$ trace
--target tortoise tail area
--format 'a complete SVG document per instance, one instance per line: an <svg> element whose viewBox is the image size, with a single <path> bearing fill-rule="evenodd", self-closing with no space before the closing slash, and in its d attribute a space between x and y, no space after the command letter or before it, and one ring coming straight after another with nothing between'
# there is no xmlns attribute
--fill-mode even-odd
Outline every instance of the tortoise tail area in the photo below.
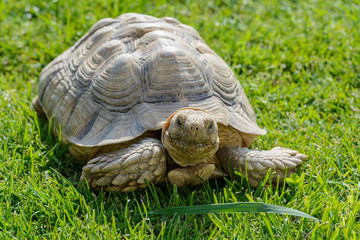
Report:
<svg viewBox="0 0 360 240"><path fill-rule="evenodd" d="M32 101L32 108L34 109L36 113L39 118L44 118L42 119L46 118L46 116L45 112L44 112L39 100L38 96L36 96Z"/></svg>

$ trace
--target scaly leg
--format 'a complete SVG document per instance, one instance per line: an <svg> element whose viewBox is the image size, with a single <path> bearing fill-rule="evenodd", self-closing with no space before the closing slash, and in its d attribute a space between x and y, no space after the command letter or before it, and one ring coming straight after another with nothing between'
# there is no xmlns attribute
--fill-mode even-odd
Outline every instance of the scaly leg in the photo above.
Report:
<svg viewBox="0 0 360 240"><path fill-rule="evenodd" d="M231 146L224 146L218 150L217 154L222 167L225 171L230 172L237 170L241 172L248 180L251 187L256 188L262 181L266 175L269 169L271 169L272 175L272 183L277 183L277 181L283 182L285 178L291 174L296 172L298 166L301 165L304 160L306 160L307 156L300 154L296 151L284 148L277 147L271 150L267 151L254 150L246 148Z"/></svg>
<svg viewBox="0 0 360 240"><path fill-rule="evenodd" d="M32 101L32 106L35 111L37 114L39 118L46 118L46 114L44 112L40 103L39 98L40 97L36 96L35 97Z"/></svg>
<svg viewBox="0 0 360 240"><path fill-rule="evenodd" d="M167 175L168 182L172 185L176 185L180 187L190 185L195 185L199 184L203 181L205 181L211 177L215 169L215 165L214 164L204 163L200 163L194 166L182 167L171 170Z"/></svg>
<svg viewBox="0 0 360 240"><path fill-rule="evenodd" d="M133 190L145 188L146 184L145 179L150 183L154 184L160 181L163 181L166 168L166 156L164 148L159 140L152 138L147 138L139 141L126 148L111 152L106 154L102 154L88 162L83 168L83 172L81 177L81 181L86 180L91 188L100 189L102 188L107 191L117 191L128 192Z"/></svg>

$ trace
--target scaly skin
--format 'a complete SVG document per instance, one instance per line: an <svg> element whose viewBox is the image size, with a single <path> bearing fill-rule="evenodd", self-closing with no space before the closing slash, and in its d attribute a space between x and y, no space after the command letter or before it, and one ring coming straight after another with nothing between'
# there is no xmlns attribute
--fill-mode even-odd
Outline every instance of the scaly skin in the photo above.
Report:
<svg viewBox="0 0 360 240"><path fill-rule="evenodd" d="M234 146L225 146L220 148L217 154L218 158L223 169L227 172L231 172L237 170L243 174L248 180L251 187L256 188L263 180L268 172L271 168L271 183L275 185L279 181L281 184L287 176L297 171L297 167L302 164L303 161L307 159L307 156L301 154L296 151L284 148L277 147L267 151L256 150Z"/></svg>
<svg viewBox="0 0 360 240"><path fill-rule="evenodd" d="M145 179L150 183L154 184L160 181L163 181L166 169L166 156L165 151L161 143L158 139L150 138L144 138L126 148L115 151L105 154L101 154L87 163L83 168L83 172L81 177L81 181L86 180L90 187L97 189L102 188L107 191L118 191L127 192L145 188L147 185Z"/></svg>

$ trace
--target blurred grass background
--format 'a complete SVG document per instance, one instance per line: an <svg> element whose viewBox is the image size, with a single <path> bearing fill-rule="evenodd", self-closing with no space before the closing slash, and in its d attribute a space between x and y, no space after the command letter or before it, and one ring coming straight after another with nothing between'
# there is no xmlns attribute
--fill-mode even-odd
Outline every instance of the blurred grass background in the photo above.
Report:
<svg viewBox="0 0 360 240"><path fill-rule="evenodd" d="M0 0L0 239L92 239L96 238L153 239L267 239L271 238L290 239L360 239L360 162L359 132L360 126L360 1L285 0L201 1L68 1ZM158 17L171 16L197 29L206 42L226 61L236 74L257 114L259 126L268 130L268 134L254 142L252 148L267 149L279 146L295 149L310 157L297 174L289 178L287 188L250 190L241 178L214 179L197 187L175 188L162 183L144 191L126 194L93 192L78 186L81 168L68 154L67 147L60 144L49 131L47 123L38 120L30 106L31 99L37 94L38 79L41 69L57 56L76 42L97 21L106 17L114 17L126 12L144 13ZM232 202L262 202L294 208L320 218L320 223L301 218L270 214L217 214L148 218L145 212L167 207Z"/></svg>

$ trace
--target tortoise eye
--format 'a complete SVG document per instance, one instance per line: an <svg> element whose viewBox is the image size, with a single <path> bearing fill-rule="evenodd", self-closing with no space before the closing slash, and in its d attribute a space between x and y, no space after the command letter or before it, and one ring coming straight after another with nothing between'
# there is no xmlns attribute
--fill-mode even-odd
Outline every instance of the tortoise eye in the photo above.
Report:
<svg viewBox="0 0 360 240"><path fill-rule="evenodd" d="M181 127L182 125L182 123L180 119L178 118L177 117L176 123L178 127Z"/></svg>
<svg viewBox="0 0 360 240"><path fill-rule="evenodd" d="M210 123L208 127L208 131L211 132L213 129L213 123Z"/></svg>

